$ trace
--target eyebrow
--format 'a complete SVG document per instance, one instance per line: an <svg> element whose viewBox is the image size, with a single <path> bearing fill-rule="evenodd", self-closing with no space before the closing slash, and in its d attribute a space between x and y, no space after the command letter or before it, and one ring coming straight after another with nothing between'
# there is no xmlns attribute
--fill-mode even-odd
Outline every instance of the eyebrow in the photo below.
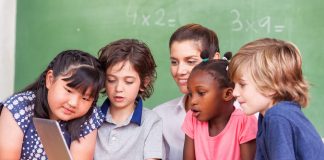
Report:
<svg viewBox="0 0 324 160"><path fill-rule="evenodd" d="M199 84L192 87L195 87L193 88L200 89L207 89L205 88L209 89L208 88L207 86L206 88L206 85Z"/></svg>
<svg viewBox="0 0 324 160"><path fill-rule="evenodd" d="M127 76L125 77L123 78L125 79L137 79L133 76Z"/></svg>
<svg viewBox="0 0 324 160"><path fill-rule="evenodd" d="M86 93L82 94L82 95L86 97L93 98L90 93Z"/></svg>
<svg viewBox="0 0 324 160"><path fill-rule="evenodd" d="M189 59L193 58L196 59L200 59L200 56L188 56L190 57L185 57L185 59Z"/></svg>
<svg viewBox="0 0 324 160"><path fill-rule="evenodd" d="M246 79L238 78L238 80L237 78L238 82L246 82L247 80Z"/></svg>
<svg viewBox="0 0 324 160"><path fill-rule="evenodd" d="M136 79L136 77L134 76L126 76L121 78L127 79L131 78L132 79ZM118 77L112 74L107 74L106 76L116 78L114 77Z"/></svg>
<svg viewBox="0 0 324 160"><path fill-rule="evenodd" d="M201 58L199 56L196 55L192 56L184 57L185 59L196 58ZM176 58L171 56L170 59L178 59Z"/></svg>

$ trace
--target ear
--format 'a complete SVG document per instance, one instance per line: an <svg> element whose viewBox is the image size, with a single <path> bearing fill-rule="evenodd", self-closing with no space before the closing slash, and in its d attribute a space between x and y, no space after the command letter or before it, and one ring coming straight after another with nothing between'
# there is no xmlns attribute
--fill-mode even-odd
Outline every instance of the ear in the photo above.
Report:
<svg viewBox="0 0 324 160"><path fill-rule="evenodd" d="M53 70L48 70L46 74L45 81L47 90L48 89L52 86L53 82L54 84L54 79L55 79L53 74Z"/></svg>
<svg viewBox="0 0 324 160"><path fill-rule="evenodd" d="M224 100L225 101L229 101L233 99L233 89L231 88L225 88L223 91L223 95L222 96Z"/></svg>
<svg viewBox="0 0 324 160"><path fill-rule="evenodd" d="M270 97L272 97L277 93L273 90L268 89L265 93L265 96Z"/></svg>
<svg viewBox="0 0 324 160"><path fill-rule="evenodd" d="M141 91L143 92L148 85L151 81L152 80L148 77L145 77L143 83L144 83L143 87L144 85L144 88L141 87L140 90Z"/></svg>
<svg viewBox="0 0 324 160"><path fill-rule="evenodd" d="M214 59L220 59L220 53L218 52L216 52L213 58Z"/></svg>

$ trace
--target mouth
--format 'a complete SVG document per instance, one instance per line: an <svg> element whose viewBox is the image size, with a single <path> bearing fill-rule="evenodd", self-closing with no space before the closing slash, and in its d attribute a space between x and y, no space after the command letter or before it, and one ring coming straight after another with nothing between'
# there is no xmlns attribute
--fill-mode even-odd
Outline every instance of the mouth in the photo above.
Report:
<svg viewBox="0 0 324 160"><path fill-rule="evenodd" d="M63 107L63 110L64 114L70 115L74 113L76 112L74 110L69 108L70 107Z"/></svg>
<svg viewBox="0 0 324 160"><path fill-rule="evenodd" d="M115 102L122 102L124 99L124 97L120 96L115 96L113 97Z"/></svg>
<svg viewBox="0 0 324 160"><path fill-rule="evenodd" d="M182 86L188 85L187 84L187 79L178 79L178 84Z"/></svg>
<svg viewBox="0 0 324 160"><path fill-rule="evenodd" d="M190 110L194 113L192 115L196 117L198 117L200 115L200 111L196 109L195 110L194 108Z"/></svg>

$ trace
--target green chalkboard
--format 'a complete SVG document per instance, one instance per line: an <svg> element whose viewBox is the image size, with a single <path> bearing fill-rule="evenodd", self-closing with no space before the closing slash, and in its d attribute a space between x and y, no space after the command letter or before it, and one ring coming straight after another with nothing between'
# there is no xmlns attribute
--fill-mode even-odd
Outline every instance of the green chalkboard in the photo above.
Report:
<svg viewBox="0 0 324 160"><path fill-rule="evenodd" d="M225 1L215 0L202 1L190 0L71 0L30 0L26 1L21 0L17 2L17 19L15 81L15 91L19 90L36 79L38 75L58 52L67 49L81 49L96 55L99 48L112 41L123 38L136 38L146 42L151 49L157 62L158 77L156 82L154 95L144 103L149 109L165 101L176 97L180 94L169 72L169 56L168 41L170 36L179 26L189 23L199 23L216 31L220 40L220 48L222 53L228 51L237 51L243 44L261 37L273 37L292 41L299 47L302 53L304 74L311 84L311 102L308 108L303 111L324 137L324 108L322 104L324 96L324 72L321 64L324 63L324 49L323 45L324 29L324 12L323 8L324 4L323 0L313 0L309 1L297 0L229 0Z"/></svg>

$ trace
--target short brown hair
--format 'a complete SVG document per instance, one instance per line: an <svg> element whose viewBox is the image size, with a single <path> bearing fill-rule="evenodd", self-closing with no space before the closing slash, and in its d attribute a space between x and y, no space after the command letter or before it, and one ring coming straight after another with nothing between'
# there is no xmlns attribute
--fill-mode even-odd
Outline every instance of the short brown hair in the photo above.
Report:
<svg viewBox="0 0 324 160"><path fill-rule="evenodd" d="M274 103L281 101L293 101L298 103L304 107L308 104L309 95L308 97L308 83L304 79L302 72L302 63L299 50L293 43L281 40L268 38L262 38L264 39L259 39L244 45L232 59L229 66L229 73L230 77L234 82L244 74L248 74L252 79L257 89L261 94L265 94L269 91L274 92L272 96Z"/></svg>
<svg viewBox="0 0 324 160"><path fill-rule="evenodd" d="M153 84L156 78L156 64L149 48L145 43L135 39L121 39L111 43L100 49L98 53L99 55L99 60L103 67L104 71L120 62L129 61L139 75L141 81L140 88L144 88L144 91L139 91L138 95L144 100L145 98L149 98L154 91ZM145 86L145 81L149 80L147 84Z"/></svg>

